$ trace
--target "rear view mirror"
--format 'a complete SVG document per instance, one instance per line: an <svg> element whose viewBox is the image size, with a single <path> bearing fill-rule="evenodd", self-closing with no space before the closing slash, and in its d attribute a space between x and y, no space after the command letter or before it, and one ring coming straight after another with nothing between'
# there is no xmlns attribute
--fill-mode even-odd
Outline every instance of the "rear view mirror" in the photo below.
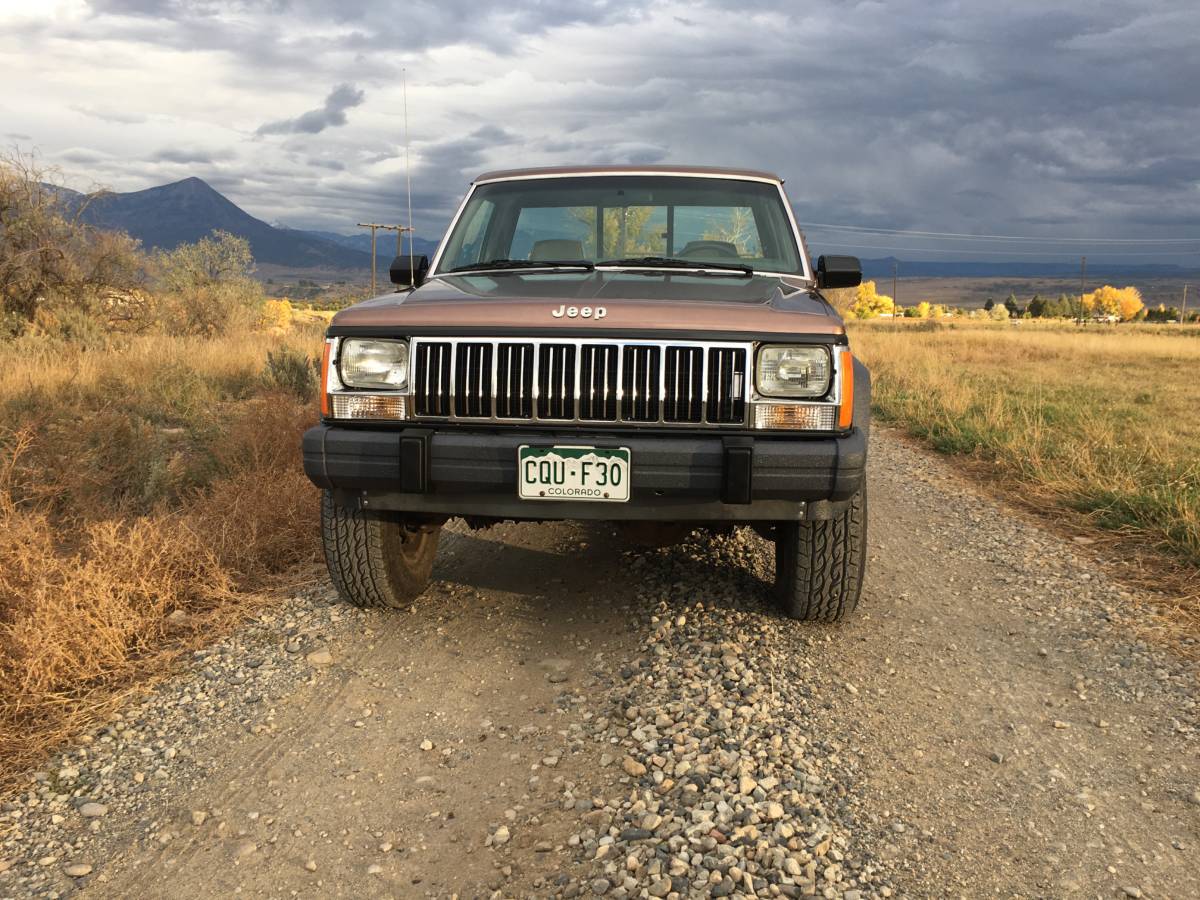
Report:
<svg viewBox="0 0 1200 900"><path fill-rule="evenodd" d="M393 284L406 287L419 287L427 277L430 264L427 255L397 255L393 260L390 266L390 279Z"/></svg>
<svg viewBox="0 0 1200 900"><path fill-rule="evenodd" d="M817 267L817 284L819 288L844 288L857 287L862 281L861 265L859 259L853 256L829 255L823 255L818 258Z"/></svg>

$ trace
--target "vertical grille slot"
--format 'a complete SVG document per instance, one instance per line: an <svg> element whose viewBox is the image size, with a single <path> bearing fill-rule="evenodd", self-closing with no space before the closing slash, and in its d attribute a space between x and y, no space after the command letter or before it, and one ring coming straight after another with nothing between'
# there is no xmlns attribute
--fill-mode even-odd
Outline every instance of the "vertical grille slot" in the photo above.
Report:
<svg viewBox="0 0 1200 900"><path fill-rule="evenodd" d="M627 421L658 421L660 405L660 348L656 346L632 345L624 348L622 383L623 397L621 418Z"/></svg>
<svg viewBox="0 0 1200 900"><path fill-rule="evenodd" d="M711 348L709 352L707 403L707 420L712 423L737 423L745 420L746 351L738 348Z"/></svg>
<svg viewBox="0 0 1200 900"><path fill-rule="evenodd" d="M493 347L491 343L459 343L456 348L454 375L454 395L455 415L461 417L475 417L486 418L492 416L492 363Z"/></svg>
<svg viewBox="0 0 1200 900"><path fill-rule="evenodd" d="M575 418L575 363L576 349L574 345L562 344L543 344L539 348L537 415L543 419L562 419L567 420Z"/></svg>
<svg viewBox="0 0 1200 900"><path fill-rule="evenodd" d="M603 421L614 421L617 417L618 371L619 349L616 345L585 345L580 346L580 375L579 418L584 420Z"/></svg>
<svg viewBox="0 0 1200 900"><path fill-rule="evenodd" d="M418 345L416 359L415 407L418 415L445 417L451 414L451 372L452 344L440 342L437 343L422 343Z"/></svg>
<svg viewBox="0 0 1200 900"><path fill-rule="evenodd" d="M666 347L665 356L663 411L664 421L700 423L703 417L703 379L704 349L697 347L673 347Z"/></svg>
<svg viewBox="0 0 1200 900"><path fill-rule="evenodd" d="M496 349L497 361L495 414L497 418L516 419L530 419L533 413L534 345L527 343L500 343Z"/></svg>

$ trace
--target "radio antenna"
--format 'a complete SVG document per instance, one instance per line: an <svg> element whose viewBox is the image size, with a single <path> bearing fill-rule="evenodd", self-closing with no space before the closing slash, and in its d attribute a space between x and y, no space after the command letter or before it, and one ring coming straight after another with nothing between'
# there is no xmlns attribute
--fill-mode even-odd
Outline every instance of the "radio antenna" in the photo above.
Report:
<svg viewBox="0 0 1200 900"><path fill-rule="evenodd" d="M410 285L414 283L415 277L414 270L415 266L414 257L414 241L411 182L411 169L409 155L409 132L407 102L407 81L406 68L402 68L402 84L405 146L405 166L407 197L407 218L409 241Z"/></svg>

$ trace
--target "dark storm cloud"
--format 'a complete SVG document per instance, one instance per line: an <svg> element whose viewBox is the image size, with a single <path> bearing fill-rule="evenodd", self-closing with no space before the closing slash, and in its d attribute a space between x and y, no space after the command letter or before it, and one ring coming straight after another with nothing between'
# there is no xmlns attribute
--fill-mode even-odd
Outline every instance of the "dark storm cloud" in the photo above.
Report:
<svg viewBox="0 0 1200 900"><path fill-rule="evenodd" d="M206 165L221 161L227 161L235 157L230 150L208 150L200 148L185 148L169 147L158 150L150 157L152 161L178 164L183 165L204 164Z"/></svg>
<svg viewBox="0 0 1200 900"><path fill-rule="evenodd" d="M759 0L647 4L623 0L515 0L502 4L463 0L414 0L402 6L386 0L199 0L92 0L90 19L54 31L62 40L122 40L174 53L213 52L230 61L225 87L270 99L303 83L361 85L304 114L259 126L258 133L286 136L249 156L237 199L261 216L285 215L312 225L355 215L392 215L405 204L394 90L401 64L427 93L413 111L414 207L425 231L441 228L471 177L482 169L530 163L691 162L762 167L784 175L801 220L929 230L1087 236L1186 237L1200 234L1200 159L1193 149L1200 118L1194 87L1200 82L1200 9L1193 0L1111 0L1102 4L1025 0L994 4L933 0L870 2ZM105 115L138 115L135 104ZM814 245L836 236L813 229ZM361 102L364 108L349 121L345 111ZM502 91L494 82L521 75ZM305 137L320 132L316 151ZM897 243L877 236L862 243Z"/></svg>
<svg viewBox="0 0 1200 900"><path fill-rule="evenodd" d="M435 142L422 149L421 162L414 164L412 172L414 210L419 211L429 233L431 222L440 223L433 228L441 227L449 218L471 179L487 166L486 161L495 153L512 153L521 140L518 135L498 125L484 125L465 135ZM406 209L407 181L402 171L389 177L372 181L339 194L342 203L384 206L394 218L399 210Z"/></svg>
<svg viewBox="0 0 1200 900"><path fill-rule="evenodd" d="M351 84L343 84L335 87L329 94L321 107L304 113L295 118L276 121L264 124L258 128L256 133L260 135L275 134L313 134L321 132L327 128L345 125L347 121L346 111L359 105L365 100L365 92Z"/></svg>
<svg viewBox="0 0 1200 900"><path fill-rule="evenodd" d="M253 5L240 0L90 0L88 6L94 14L88 30L107 36L119 36L182 50L213 49L240 55L249 66L289 65L310 70L330 54L357 54L379 71L392 69L396 53L415 54L433 48L466 42L500 53L513 53L524 38L569 24L598 25L641 15L642 7L627 0L532 0L516 3L482 2L478 0L410 0L402 5L389 0L273 0Z"/></svg>
<svg viewBox="0 0 1200 900"><path fill-rule="evenodd" d="M94 165L99 163L103 163L109 160L108 155L98 151L87 148L79 148L77 147L68 149L59 153L58 158L68 162L86 165Z"/></svg>

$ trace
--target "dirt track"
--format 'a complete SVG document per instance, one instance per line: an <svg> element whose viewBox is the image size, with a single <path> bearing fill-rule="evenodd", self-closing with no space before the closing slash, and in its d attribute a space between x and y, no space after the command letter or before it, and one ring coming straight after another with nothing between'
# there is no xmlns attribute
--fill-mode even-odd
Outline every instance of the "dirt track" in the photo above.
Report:
<svg viewBox="0 0 1200 900"><path fill-rule="evenodd" d="M1195 682L1189 666L1136 640L1137 608L1072 544L1004 511L955 478L950 467L882 432L872 448L870 565L861 613L841 627L799 627L773 613L765 590L771 549L751 534L634 552L604 527L510 525L477 534L455 529L444 536L433 589L408 612L391 615L345 612L319 590L220 645L151 701L52 766L0 816L0 897L81 891L86 896L438 896L667 895L1141 897L1200 897L1200 760ZM106 812L85 819L80 806L99 799ZM63 873L72 864L91 868L78 878Z"/></svg>

